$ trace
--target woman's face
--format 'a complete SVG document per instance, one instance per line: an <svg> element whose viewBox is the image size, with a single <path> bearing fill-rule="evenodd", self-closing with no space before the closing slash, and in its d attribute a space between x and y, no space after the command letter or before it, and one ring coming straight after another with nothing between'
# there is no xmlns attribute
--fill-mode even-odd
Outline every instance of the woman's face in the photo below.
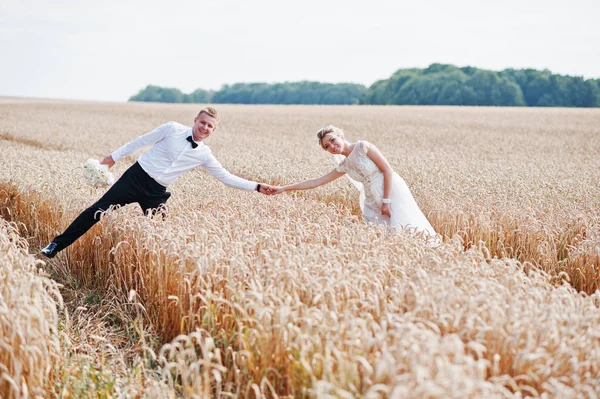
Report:
<svg viewBox="0 0 600 399"><path fill-rule="evenodd" d="M341 136L335 133L331 133L324 136L321 142L322 147L327 151L332 154L339 154L343 151L344 145L344 140L343 136Z"/></svg>

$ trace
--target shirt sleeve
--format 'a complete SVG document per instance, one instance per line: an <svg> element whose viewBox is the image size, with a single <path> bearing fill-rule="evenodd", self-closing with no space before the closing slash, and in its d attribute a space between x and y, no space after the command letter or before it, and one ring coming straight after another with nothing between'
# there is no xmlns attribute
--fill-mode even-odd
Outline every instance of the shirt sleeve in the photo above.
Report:
<svg viewBox="0 0 600 399"><path fill-rule="evenodd" d="M247 180L232 174L226 170L214 156L211 152L208 156L206 160L201 166L211 175L229 187L251 191L255 190L258 182Z"/></svg>
<svg viewBox="0 0 600 399"><path fill-rule="evenodd" d="M111 154L112 158L116 162L128 155L129 155L141 149L152 145L165 138L168 134L173 126L173 122L169 122L158 127L152 131L139 137L132 141L122 146Z"/></svg>

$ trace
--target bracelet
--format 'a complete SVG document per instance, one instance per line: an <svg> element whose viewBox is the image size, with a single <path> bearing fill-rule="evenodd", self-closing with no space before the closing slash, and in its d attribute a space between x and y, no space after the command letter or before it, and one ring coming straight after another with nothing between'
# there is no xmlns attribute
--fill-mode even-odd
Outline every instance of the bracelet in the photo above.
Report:
<svg viewBox="0 0 600 399"><path fill-rule="evenodd" d="M391 199L387 198L382 198L382 203L385 204L391 204L392 200L391 202Z"/></svg>
<svg viewBox="0 0 600 399"><path fill-rule="evenodd" d="M261 184L259 183L257 183L256 190L258 192L260 192L261 186Z"/></svg>

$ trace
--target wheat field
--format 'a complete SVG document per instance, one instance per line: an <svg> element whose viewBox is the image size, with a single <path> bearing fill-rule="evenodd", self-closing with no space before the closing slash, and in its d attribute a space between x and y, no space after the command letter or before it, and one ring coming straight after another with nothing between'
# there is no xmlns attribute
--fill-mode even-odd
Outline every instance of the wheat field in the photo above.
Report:
<svg viewBox="0 0 600 399"><path fill-rule="evenodd" d="M222 121L208 142L220 162L235 175L272 184L284 184L322 175L334 167L329 155L318 147L315 132L326 123L342 127L350 140L365 139L376 145L409 186L422 210L443 238L443 245L429 249L420 238L362 223L356 190L345 178L315 190L269 197L231 189L199 170L188 173L170 187L169 214L165 221L146 218L135 204L105 214L103 220L74 245L46 264L35 263L32 255L105 191L85 186L80 165L92 156L99 159L123 144L171 119L190 126L200 105L120 104L0 98L0 212L6 222L0 235L4 258L0 275L5 280L28 279L14 273L33 273L46 280L36 285L48 311L35 304L26 314L45 312L47 329L29 337L14 312L18 289L0 297L0 325L4 336L40 340L40 352L59 350L36 364L15 340L1 341L0 363L2 397L187 397L319 397L365 398L600 397L600 158L600 114L597 110L520 108L315 106L218 106ZM136 159L131 155L111 169L119 177Z"/></svg>

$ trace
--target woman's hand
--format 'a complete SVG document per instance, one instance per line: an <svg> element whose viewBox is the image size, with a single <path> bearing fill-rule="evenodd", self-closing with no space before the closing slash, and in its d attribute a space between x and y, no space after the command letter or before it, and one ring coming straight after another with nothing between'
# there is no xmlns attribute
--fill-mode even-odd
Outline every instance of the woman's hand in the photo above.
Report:
<svg viewBox="0 0 600 399"><path fill-rule="evenodd" d="M108 168L111 168L115 163L115 162L112 157L112 155L107 155L100 163L108 166Z"/></svg>
<svg viewBox="0 0 600 399"><path fill-rule="evenodd" d="M273 191L272 189L271 195L274 195L279 194L285 191L285 187L279 186L273 186Z"/></svg>
<svg viewBox="0 0 600 399"><path fill-rule="evenodd" d="M382 215L390 217L390 204L386 203L383 203L381 209L381 211Z"/></svg>

